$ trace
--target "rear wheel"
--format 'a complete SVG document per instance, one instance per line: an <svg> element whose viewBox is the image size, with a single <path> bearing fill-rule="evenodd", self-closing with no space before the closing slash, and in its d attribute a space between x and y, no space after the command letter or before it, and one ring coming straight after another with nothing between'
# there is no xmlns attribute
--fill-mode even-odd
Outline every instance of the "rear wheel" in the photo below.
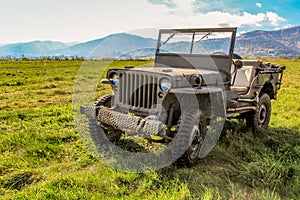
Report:
<svg viewBox="0 0 300 200"><path fill-rule="evenodd" d="M257 106L257 110L253 112L246 116L246 122L248 127L251 127L255 129L262 128L268 128L271 116L271 102L270 98L268 94L263 94L260 98Z"/></svg>
<svg viewBox="0 0 300 200"><path fill-rule="evenodd" d="M176 133L174 141L175 143L175 147L173 150L173 158L177 158L174 164L191 166L195 164L198 159L198 156L205 137L206 131L206 127L205 120L204 116L200 110L196 109L189 109L191 110L184 111L181 116L179 120L178 120Z"/></svg>

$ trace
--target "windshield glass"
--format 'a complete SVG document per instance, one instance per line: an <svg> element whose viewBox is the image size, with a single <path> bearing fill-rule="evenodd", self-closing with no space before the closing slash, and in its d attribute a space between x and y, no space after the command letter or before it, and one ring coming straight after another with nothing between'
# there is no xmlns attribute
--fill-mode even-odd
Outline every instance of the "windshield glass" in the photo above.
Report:
<svg viewBox="0 0 300 200"><path fill-rule="evenodd" d="M205 54L226 55L230 55L232 32L216 32L212 31L182 32L178 31L163 32L160 36L160 40L158 53L167 53L190 54Z"/></svg>

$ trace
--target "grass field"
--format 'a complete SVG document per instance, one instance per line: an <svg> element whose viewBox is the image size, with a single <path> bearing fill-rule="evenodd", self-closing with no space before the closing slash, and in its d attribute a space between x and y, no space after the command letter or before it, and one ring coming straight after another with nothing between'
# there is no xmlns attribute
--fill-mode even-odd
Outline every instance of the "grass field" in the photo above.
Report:
<svg viewBox="0 0 300 200"><path fill-rule="evenodd" d="M253 134L244 124L234 121L227 122L221 138L211 153L192 168L178 168L172 166L153 172L141 174L120 172L105 166L101 163L86 149L74 127L72 109L72 96L75 78L82 62L78 61L0 61L0 199L7 199L271 199L300 199L300 122L299 118L300 106L299 102L300 76L300 62L287 61L279 63L287 65L287 69L284 75L284 84L278 96L278 100L273 102L273 113L270 129ZM118 66L148 64L152 61L115 61L109 66ZM110 89L98 84L97 95L106 93Z"/></svg>

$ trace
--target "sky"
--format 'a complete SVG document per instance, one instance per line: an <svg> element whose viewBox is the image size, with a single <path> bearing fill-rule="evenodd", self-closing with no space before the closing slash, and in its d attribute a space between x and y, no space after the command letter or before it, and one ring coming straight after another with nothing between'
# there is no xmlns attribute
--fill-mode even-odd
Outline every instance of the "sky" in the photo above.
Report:
<svg viewBox="0 0 300 200"><path fill-rule="evenodd" d="M249 0L245 1L231 0L0 0L0 44L35 41L36 40L49 40L67 42L82 42L100 38L115 33L126 32L130 32L141 29L149 30L149 28L190 28L213 27L237 27L240 33L247 32L253 30L276 30L300 25L300 0Z"/></svg>

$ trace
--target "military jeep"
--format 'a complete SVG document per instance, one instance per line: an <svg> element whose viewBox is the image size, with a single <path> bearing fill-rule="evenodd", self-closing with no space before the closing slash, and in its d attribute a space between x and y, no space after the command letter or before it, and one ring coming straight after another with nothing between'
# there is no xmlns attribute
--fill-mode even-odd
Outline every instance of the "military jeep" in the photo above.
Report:
<svg viewBox="0 0 300 200"><path fill-rule="evenodd" d="M237 117L244 118L248 126L254 129L267 128L271 117L271 100L276 98L281 85L284 66L252 60L245 60L234 52L234 48L237 28L209 28L207 29L164 29L159 31L158 42L155 57L154 67L148 68L136 68L128 65L121 69L110 69L102 83L111 85L114 94L107 94L99 98L93 106L81 106L81 113L85 113L90 118L96 119L106 135L112 142L118 140L123 133L130 135L137 135L152 140L168 143L172 142L176 138L176 147L172 152L177 164L192 165L198 160L200 150L207 133L207 127L211 125L213 120L220 118L230 118Z"/></svg>

